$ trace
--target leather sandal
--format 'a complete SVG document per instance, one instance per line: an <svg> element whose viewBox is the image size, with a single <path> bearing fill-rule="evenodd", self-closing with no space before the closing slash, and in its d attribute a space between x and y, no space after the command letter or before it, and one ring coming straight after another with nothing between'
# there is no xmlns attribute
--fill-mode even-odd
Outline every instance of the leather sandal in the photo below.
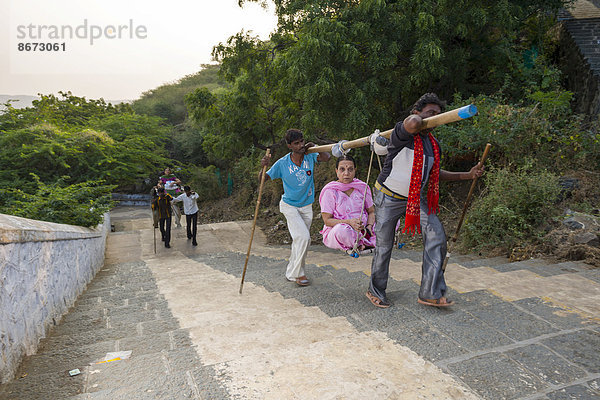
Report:
<svg viewBox="0 0 600 400"><path fill-rule="evenodd" d="M303 276L296 278L295 282L300 286L306 286L310 285L310 282L306 276Z"/></svg>
<svg viewBox="0 0 600 400"><path fill-rule="evenodd" d="M418 298L418 303L425 305L437 307L447 307L452 305L455 303L452 301L447 299L446 297L442 296L441 298L437 299L424 299Z"/></svg>
<svg viewBox="0 0 600 400"><path fill-rule="evenodd" d="M373 305L380 308L387 308L391 306L391 303L387 301L381 299L374 295L369 291L366 292L366 297L370 300Z"/></svg>

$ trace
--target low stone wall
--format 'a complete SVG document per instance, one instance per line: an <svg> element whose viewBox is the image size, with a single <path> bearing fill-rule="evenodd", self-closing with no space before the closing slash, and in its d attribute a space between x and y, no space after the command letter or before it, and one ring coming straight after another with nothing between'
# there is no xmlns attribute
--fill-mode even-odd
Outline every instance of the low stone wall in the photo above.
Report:
<svg viewBox="0 0 600 400"><path fill-rule="evenodd" d="M0 214L0 384L11 380L23 356L36 353L39 340L45 336L48 329L59 321L103 265L107 233L110 232L110 218L108 212L104 217L104 222L95 229L33 220Z"/></svg>

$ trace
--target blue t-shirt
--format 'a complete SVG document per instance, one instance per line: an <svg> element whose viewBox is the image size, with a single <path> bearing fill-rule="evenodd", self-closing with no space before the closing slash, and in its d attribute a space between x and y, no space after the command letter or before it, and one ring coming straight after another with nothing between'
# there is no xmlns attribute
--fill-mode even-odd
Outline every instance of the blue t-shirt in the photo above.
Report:
<svg viewBox="0 0 600 400"><path fill-rule="evenodd" d="M293 163L291 159L291 153L288 154L276 161L267 173L272 180L277 179L282 179L284 188L284 193L281 199L288 204L297 207L302 207L314 203L314 180L313 178L314 166L319 153L305 154L300 167Z"/></svg>

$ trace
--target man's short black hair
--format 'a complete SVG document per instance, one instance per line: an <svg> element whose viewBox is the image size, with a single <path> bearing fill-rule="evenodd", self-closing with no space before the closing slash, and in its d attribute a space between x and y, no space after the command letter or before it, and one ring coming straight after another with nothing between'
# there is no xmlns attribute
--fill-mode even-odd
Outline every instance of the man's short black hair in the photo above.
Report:
<svg viewBox="0 0 600 400"><path fill-rule="evenodd" d="M303 134L301 130L297 129L288 129L286 132L285 139L287 144L290 144L295 141L303 138Z"/></svg>
<svg viewBox="0 0 600 400"><path fill-rule="evenodd" d="M186 185L184 187L184 191L191 191L191 190L190 186Z"/></svg>
<svg viewBox="0 0 600 400"><path fill-rule="evenodd" d="M440 108L443 113L446 106L446 102L439 99L435 93L425 93L416 101L411 110L411 113L415 111L422 111L424 107L428 104L437 104Z"/></svg>
<svg viewBox="0 0 600 400"><path fill-rule="evenodd" d="M164 193L165 191L166 190L162 187L161 187L159 188L158 189L158 193Z"/></svg>

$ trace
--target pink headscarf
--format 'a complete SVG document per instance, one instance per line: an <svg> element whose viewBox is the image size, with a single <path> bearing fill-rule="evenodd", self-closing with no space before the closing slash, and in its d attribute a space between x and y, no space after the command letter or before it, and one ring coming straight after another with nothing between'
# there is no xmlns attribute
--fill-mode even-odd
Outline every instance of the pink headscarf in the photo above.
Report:
<svg viewBox="0 0 600 400"><path fill-rule="evenodd" d="M354 178L352 182L348 183L343 183L338 181L334 181L330 182L324 186L320 193L319 198L319 202L322 202L322 197L325 192L329 190L336 191L346 191L350 189L357 190L363 197L365 192L365 188L367 188L369 196L371 192L367 185L362 181L356 178Z"/></svg>

